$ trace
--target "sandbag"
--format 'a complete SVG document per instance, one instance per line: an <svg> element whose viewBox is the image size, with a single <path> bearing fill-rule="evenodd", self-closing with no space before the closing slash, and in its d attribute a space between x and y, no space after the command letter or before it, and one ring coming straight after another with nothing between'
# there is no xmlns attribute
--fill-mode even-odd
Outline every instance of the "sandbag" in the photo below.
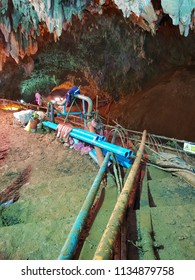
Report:
<svg viewBox="0 0 195 280"><path fill-rule="evenodd" d="M23 111L15 112L13 114L15 121L16 121L22 125L26 125L28 123L32 116L34 112L34 110L21 110Z"/></svg>

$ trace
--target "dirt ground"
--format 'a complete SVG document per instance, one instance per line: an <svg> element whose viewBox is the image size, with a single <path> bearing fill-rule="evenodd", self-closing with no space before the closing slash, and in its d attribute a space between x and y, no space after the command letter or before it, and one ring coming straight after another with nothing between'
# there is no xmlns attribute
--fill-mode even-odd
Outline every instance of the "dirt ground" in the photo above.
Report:
<svg viewBox="0 0 195 280"><path fill-rule="evenodd" d="M0 198L2 203L11 199L17 200L17 202L0 209L0 259L9 259L13 260L20 259L57 259L61 249L76 218L91 185L98 171L98 167L89 157L64 146L56 138L56 133L43 134L26 132L23 128L13 123L13 113L0 110L0 144ZM193 216L194 210L195 189L178 178L152 167L150 171L151 178L149 182L149 186L153 203L147 209L150 209L153 226L154 244L158 258L163 259L194 259L194 220ZM142 233L137 240L131 237L131 226L127 239L130 244L140 244L145 251L146 241L142 228L137 230ZM82 252L82 258L87 259L86 253L93 253L85 246ZM144 225L148 219L146 208L141 208L142 214L146 215ZM132 247L128 247L130 260L132 257ZM139 254L139 259L143 256ZM137 221L140 219L138 214ZM135 253L132 258L135 259Z"/></svg>
<svg viewBox="0 0 195 280"><path fill-rule="evenodd" d="M0 259L56 259L76 217L82 205L86 195L97 173L98 167L88 155L82 155L76 151L64 146L56 138L56 133L42 134L26 132L23 127L13 124L13 113L0 110L0 181L1 203L13 199L18 201L1 211L1 216L0 245ZM4 189L9 190L8 194L2 193Z"/></svg>
<svg viewBox="0 0 195 280"><path fill-rule="evenodd" d="M0 259L56 259L88 192L99 169L91 158L65 146L57 140L55 132L47 133L29 133L13 122L13 113L0 110L0 198L2 203L13 199L18 201L0 211ZM138 130L147 129L149 132L191 141L195 141L195 107L194 88L195 84L194 67L180 68L151 87L137 95L127 97L113 105L110 117L116 120L127 128ZM184 252L189 243L194 249L194 236L189 237L193 234L184 231L178 237L176 247L183 242L184 246ZM152 213L154 220L154 227L158 228L161 212L161 208L156 209L152 208ZM180 196L177 201L177 206L183 217L181 223L177 222L177 231L185 219L181 208L183 196ZM160 244L162 240L163 224L162 222L160 230L156 230L156 239ZM194 189L190 188L191 203L185 203L186 209L194 204ZM160 202L169 201L170 193L168 189L167 196L156 195ZM162 259L173 258L170 249L169 256L164 249L160 252ZM187 223L190 230L194 228L194 221L192 216ZM194 250L190 250L190 253L183 258L193 258ZM171 224L166 214L165 228ZM165 229L166 240L168 240L169 230ZM184 184L179 182L180 190ZM171 214L172 208L167 208ZM167 243L168 249L171 245ZM159 186L163 183L159 181ZM170 207L170 205L163 206Z"/></svg>

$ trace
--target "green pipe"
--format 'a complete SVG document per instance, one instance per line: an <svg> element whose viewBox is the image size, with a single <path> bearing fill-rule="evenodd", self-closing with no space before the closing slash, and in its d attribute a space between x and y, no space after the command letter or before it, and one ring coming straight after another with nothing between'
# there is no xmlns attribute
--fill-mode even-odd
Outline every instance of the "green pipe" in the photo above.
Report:
<svg viewBox="0 0 195 280"><path fill-rule="evenodd" d="M64 245L61 250L60 254L58 258L60 260L68 260L72 259L79 240L79 237L85 223L87 217L96 197L100 184L105 173L110 156L110 152L109 151L106 155L97 175L89 191L82 207L76 219L68 236Z"/></svg>
<svg viewBox="0 0 195 280"><path fill-rule="evenodd" d="M108 223L97 248L95 254L93 258L95 260L109 260L111 257L113 251L114 245L120 225L122 224L128 203L129 195L132 189L133 184L136 176L137 171L139 167L144 149L144 147L146 136L146 131L144 131L143 134L141 143L134 162L128 176L124 186L113 211Z"/></svg>

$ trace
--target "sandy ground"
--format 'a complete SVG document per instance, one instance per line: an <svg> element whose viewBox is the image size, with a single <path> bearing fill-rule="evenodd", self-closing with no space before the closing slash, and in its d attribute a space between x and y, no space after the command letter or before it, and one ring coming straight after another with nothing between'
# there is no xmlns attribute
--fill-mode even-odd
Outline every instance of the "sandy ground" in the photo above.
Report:
<svg viewBox="0 0 195 280"><path fill-rule="evenodd" d="M13 123L13 116L11 112L0 111L0 173L0 186L1 200L6 201L14 198L18 201L5 209L1 209L0 254L0 259L56 259L76 217L82 205L87 193L93 182L98 170L97 166L90 157L86 155L82 155L78 152L66 147L56 139L56 133L43 134L26 132L23 128Z"/></svg>

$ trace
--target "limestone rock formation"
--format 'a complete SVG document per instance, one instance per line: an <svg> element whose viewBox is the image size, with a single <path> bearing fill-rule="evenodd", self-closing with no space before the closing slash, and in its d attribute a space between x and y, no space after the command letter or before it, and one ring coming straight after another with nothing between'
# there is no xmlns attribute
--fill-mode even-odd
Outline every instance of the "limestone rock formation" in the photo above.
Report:
<svg viewBox="0 0 195 280"><path fill-rule="evenodd" d="M158 11L155 11L152 1L148 0L96 0L92 1L88 0L68 0L64 1L56 0L2 0L0 3L0 70L2 70L3 65L6 60L6 57L10 56L18 63L20 58L34 54L38 50L37 38L46 32L53 33L55 42L61 35L63 28L67 29L67 23L71 21L73 15L75 15L84 22L82 11L87 8L89 12L94 13L103 14L102 10L106 4L106 6L115 4L118 9L122 11L124 17L129 17L136 24L148 31L155 33L156 23L158 20ZM167 14L171 17L174 25L178 25L180 30L181 35L188 36L190 28L194 30L195 22L195 0L161 0L162 13Z"/></svg>

